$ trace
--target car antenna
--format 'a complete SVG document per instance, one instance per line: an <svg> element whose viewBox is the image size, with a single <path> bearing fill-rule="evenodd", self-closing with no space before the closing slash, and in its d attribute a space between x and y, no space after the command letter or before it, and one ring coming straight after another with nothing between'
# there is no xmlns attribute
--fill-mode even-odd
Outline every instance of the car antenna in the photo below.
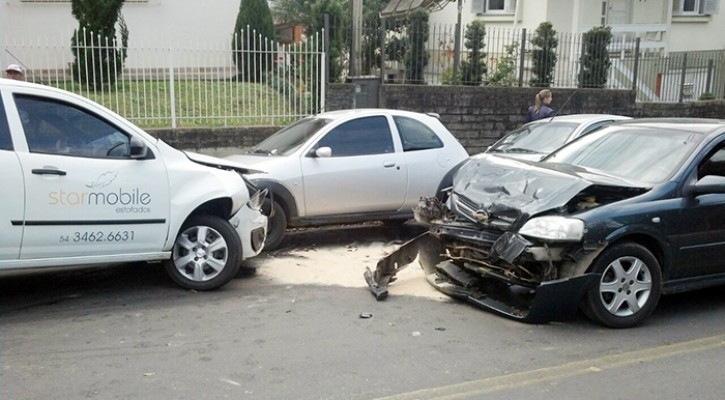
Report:
<svg viewBox="0 0 725 400"><path fill-rule="evenodd" d="M559 111L560 111L565 107L576 94L578 90L578 88L574 90L574 91L567 99L558 110L554 111L554 113L549 121L550 123L557 115L558 117Z"/></svg>

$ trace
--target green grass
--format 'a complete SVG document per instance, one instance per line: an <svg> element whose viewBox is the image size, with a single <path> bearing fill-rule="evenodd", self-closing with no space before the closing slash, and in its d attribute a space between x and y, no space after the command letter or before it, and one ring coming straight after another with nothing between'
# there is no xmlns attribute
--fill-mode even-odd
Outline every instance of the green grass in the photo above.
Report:
<svg viewBox="0 0 725 400"><path fill-rule="evenodd" d="M266 125L281 126L314 112L301 101L306 97L294 94L291 98L264 84L227 81L178 81L173 84L174 109L172 114L172 87L169 81L119 82L110 90L95 92L91 88L69 81L52 82L51 85L80 94L93 100L118 113L143 128L171 127L174 118L176 127L260 126Z"/></svg>

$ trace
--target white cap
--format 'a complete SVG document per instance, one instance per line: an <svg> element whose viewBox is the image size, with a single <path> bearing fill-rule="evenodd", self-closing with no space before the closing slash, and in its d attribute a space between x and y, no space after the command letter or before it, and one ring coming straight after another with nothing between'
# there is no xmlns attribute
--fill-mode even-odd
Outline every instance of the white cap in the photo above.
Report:
<svg viewBox="0 0 725 400"><path fill-rule="evenodd" d="M9 64L5 70L6 72L13 71L23 74L23 71L19 65L15 64Z"/></svg>

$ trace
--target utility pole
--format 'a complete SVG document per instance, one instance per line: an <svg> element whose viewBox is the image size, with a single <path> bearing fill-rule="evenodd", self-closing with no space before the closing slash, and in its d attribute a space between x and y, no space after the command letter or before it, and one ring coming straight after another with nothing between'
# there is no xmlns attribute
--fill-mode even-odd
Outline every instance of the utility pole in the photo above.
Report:
<svg viewBox="0 0 725 400"><path fill-rule="evenodd" d="M360 76L361 72L361 48L362 26L362 0L351 0L352 28L351 58L350 62L349 75L352 77Z"/></svg>
<svg viewBox="0 0 725 400"><path fill-rule="evenodd" d="M457 0L457 20L455 28L455 39L454 50L454 60L453 71L454 77L458 77L458 73L460 62L461 54L461 50L462 14L463 0Z"/></svg>

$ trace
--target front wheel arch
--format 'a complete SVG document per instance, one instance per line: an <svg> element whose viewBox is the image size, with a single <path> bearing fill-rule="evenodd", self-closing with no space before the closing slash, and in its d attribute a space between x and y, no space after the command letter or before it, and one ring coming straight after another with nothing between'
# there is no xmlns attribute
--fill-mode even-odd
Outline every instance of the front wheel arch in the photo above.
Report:
<svg viewBox="0 0 725 400"><path fill-rule="evenodd" d="M601 274L600 278L587 293L582 308L586 315L600 324L614 328L626 328L638 325L653 312L662 293L662 273L660 263L656 256L646 247L638 243L627 241L622 241L614 244L605 249L594 261L591 266L590 272Z"/></svg>
<svg viewBox="0 0 725 400"><path fill-rule="evenodd" d="M240 237L229 221L219 216L208 214L196 214L186 220L177 234L174 241L171 258L165 261L164 265L168 274L173 281L185 288L199 291L216 289L228 283L238 272L241 265L242 255L242 246Z"/></svg>

